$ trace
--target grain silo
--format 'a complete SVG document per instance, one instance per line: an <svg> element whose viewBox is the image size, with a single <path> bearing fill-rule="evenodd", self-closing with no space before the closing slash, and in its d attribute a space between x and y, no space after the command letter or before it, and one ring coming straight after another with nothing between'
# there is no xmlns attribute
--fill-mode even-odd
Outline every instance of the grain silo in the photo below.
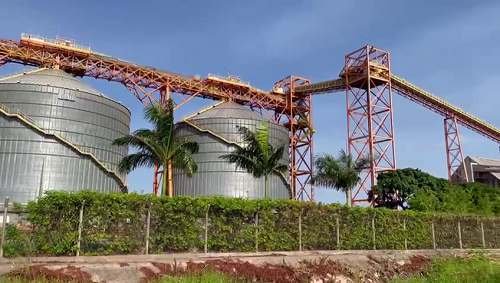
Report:
<svg viewBox="0 0 500 283"><path fill-rule="evenodd" d="M198 172L190 179L182 170L173 169L173 187L174 195L198 196L203 195L218 195L253 199L265 197L265 191L264 178L257 179L242 169L219 158L222 155L232 152L243 140L237 129L237 125L246 127L253 131L267 120L262 116L236 103L228 101L218 103L184 119L177 124L177 135L181 137L188 137L199 144L199 152L193 156L198 166ZM277 123L269 122L270 132L270 142L275 145L280 144L287 144L282 161L285 165L289 163L288 151L289 137L287 129ZM269 197L274 199L283 198L289 198L290 194L283 181L278 176L269 176Z"/></svg>
<svg viewBox="0 0 500 283"><path fill-rule="evenodd" d="M48 190L57 190L76 191L88 189L104 192L118 192L126 188L125 175L117 173L117 164L128 151L126 147L111 146L112 140L130 132L130 112L128 108L104 95L73 76L59 69L39 69L34 71L0 79L0 200L9 195L12 201L23 203L34 200Z"/></svg>

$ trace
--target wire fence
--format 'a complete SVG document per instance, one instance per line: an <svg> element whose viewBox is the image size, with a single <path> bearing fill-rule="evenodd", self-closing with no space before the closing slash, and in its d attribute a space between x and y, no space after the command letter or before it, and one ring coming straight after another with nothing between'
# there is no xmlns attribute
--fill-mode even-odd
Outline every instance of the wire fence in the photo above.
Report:
<svg viewBox="0 0 500 283"><path fill-rule="evenodd" d="M500 248L500 222L496 219L472 219L462 218L456 221L451 221L447 218L434 217L424 230L421 221L415 221L402 216L389 222L380 220L376 217L367 215L356 219L338 214L323 216L319 219L316 210L301 210L297 214L289 210L277 211L270 216L258 213L235 212L228 214L224 210L207 208L202 211L175 213L175 206L168 209L151 206L138 206L134 211L118 212L107 206L91 207L84 204L73 209L64 209L48 217L50 221L36 227L21 229L29 226L22 214L16 226L7 224L8 209L4 209L0 252L4 257L53 255L82 256L124 254L143 254L177 252L221 252L234 251L249 252L285 250L294 251L317 250L368 250L448 249L477 248ZM110 211L116 215L109 218Z"/></svg>

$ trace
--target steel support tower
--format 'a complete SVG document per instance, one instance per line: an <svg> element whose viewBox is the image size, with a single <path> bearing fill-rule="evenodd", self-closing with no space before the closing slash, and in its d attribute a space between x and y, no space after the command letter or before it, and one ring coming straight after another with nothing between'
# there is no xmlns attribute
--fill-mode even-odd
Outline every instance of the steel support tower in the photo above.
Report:
<svg viewBox="0 0 500 283"><path fill-rule="evenodd" d="M290 159L291 181L290 185L295 199L297 200L314 201L314 187L310 182L313 172L313 135L314 131L312 127L312 107L310 94L300 94L295 91L296 87L310 84L310 80L294 76L289 76L275 83L275 88L281 88L286 94L286 106L280 110L276 109L274 115L274 120L288 128L290 135L290 143L289 147Z"/></svg>
<svg viewBox="0 0 500 283"><path fill-rule="evenodd" d="M446 147L447 163L449 181L453 183L463 183L468 182L468 175L467 170L465 166L464 159L461 142L457 119L454 117L448 117L444 119L444 126Z"/></svg>
<svg viewBox="0 0 500 283"><path fill-rule="evenodd" d="M360 185L351 192L351 204L367 202L367 193L376 182L377 173L396 169L396 162L392 98L390 62L389 52L370 46L365 46L345 56L345 67L340 76L345 76L346 88L347 108L348 152L357 160L362 157L370 157L372 161L369 167L362 172Z"/></svg>

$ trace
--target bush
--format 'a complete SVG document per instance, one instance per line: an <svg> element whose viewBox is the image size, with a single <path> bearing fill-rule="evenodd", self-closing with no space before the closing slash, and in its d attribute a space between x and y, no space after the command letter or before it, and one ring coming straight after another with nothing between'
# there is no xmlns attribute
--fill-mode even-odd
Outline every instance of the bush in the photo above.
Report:
<svg viewBox="0 0 500 283"><path fill-rule="evenodd" d="M437 248L459 248L457 221L461 221L462 243L468 247L482 247L481 222L484 226L487 248L500 248L500 239L496 227L500 226L500 219L475 216L424 213L412 211L398 211L357 207L351 208L336 204L329 205L289 200L273 200L269 199L253 200L218 197L179 197L171 198L132 194L107 194L85 191L80 193L52 192L28 205L28 220L33 228L31 239L34 255L75 255L77 248L80 210L83 206L82 236L80 253L84 255L113 254L144 254L148 211L150 211L149 253L203 251L205 243L205 218L208 210L208 250L213 252L256 251L298 251L301 243L303 250L370 249L405 249L405 242L409 250L433 248L432 225L434 221ZM374 222L375 231L371 228Z"/></svg>

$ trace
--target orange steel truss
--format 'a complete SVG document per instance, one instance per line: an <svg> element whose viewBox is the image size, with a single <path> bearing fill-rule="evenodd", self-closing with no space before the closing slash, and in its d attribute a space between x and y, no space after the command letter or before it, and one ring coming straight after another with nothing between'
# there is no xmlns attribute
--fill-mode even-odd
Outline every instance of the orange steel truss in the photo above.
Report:
<svg viewBox="0 0 500 283"><path fill-rule="evenodd" d="M295 92L295 87L310 84L310 80L294 76L289 76L275 83L274 87L283 89L286 94L286 107L279 109L275 109L274 118L278 123L282 123L285 127L289 129L290 137L290 144L289 149L290 157L291 181L290 185L295 199L299 200L314 201L314 187L310 182L313 172L313 140L312 113L311 94L299 94Z"/></svg>
<svg viewBox="0 0 500 283"><path fill-rule="evenodd" d="M394 136L392 98L390 74L390 60L388 52L371 46L365 46L345 56L345 66L341 75L345 76L346 86L347 109L348 151L357 160L362 157L371 157L370 167L362 171L359 187L355 188L351 195L352 204L367 202L366 194L376 182L376 175L382 172L396 169L395 141Z"/></svg>
<svg viewBox="0 0 500 283"><path fill-rule="evenodd" d="M496 142L500 142L500 130L396 76L391 74L389 52L370 46L365 46L346 56L344 69L338 79L312 84L307 79L290 76L276 83L275 87L282 90L268 92L260 90L244 84L238 84L205 78L185 76L138 65L88 50L80 51L76 48L69 49L57 44L47 44L27 40L19 41L0 39L0 66L9 63L15 63L38 67L56 67L78 76L86 76L121 83L145 106L156 102L164 106L170 97L175 101L175 110L195 97L217 100L230 100L246 106L284 125L290 132L290 183L296 199L314 201L314 187L308 183L313 173L313 136L311 95L346 90L347 104L348 150L356 159L367 154L372 158L371 166L363 172L361 184L351 194L352 204L365 201L362 195L375 184L377 173L396 169L396 162L392 104L392 90L401 95L445 117L445 131L449 178L459 176L459 181L467 180L467 172L456 172L464 159L458 128L460 124ZM156 195L162 186L164 169L155 167L153 190ZM170 165L167 172L168 195L172 196L172 173Z"/></svg>
<svg viewBox="0 0 500 283"><path fill-rule="evenodd" d="M445 140L446 144L447 164L449 181L456 183L463 183L468 182L468 175L465 169L464 157L462 149L460 136L457 119L454 117L449 117L444 119Z"/></svg>
<svg viewBox="0 0 500 283"><path fill-rule="evenodd" d="M176 74L138 65L111 57L85 52L77 52L57 46L50 45L23 43L11 40L0 39L0 66L7 63L15 63L38 67L56 67L79 76L86 76L121 83L144 105L155 103L165 104L172 94L176 94L175 110L195 97L218 100L231 100L240 104L248 106L254 109L259 109L261 113L273 118L276 117L275 112L285 113L287 108L286 94L275 94L256 89L250 86L227 83ZM155 168L153 187L153 192L157 195L162 185L163 168ZM170 168L168 179L168 195L172 196L172 173ZM304 169L292 170L299 179L303 174ZM311 168L311 163L309 162L306 167ZM303 183L302 178L297 183Z"/></svg>

